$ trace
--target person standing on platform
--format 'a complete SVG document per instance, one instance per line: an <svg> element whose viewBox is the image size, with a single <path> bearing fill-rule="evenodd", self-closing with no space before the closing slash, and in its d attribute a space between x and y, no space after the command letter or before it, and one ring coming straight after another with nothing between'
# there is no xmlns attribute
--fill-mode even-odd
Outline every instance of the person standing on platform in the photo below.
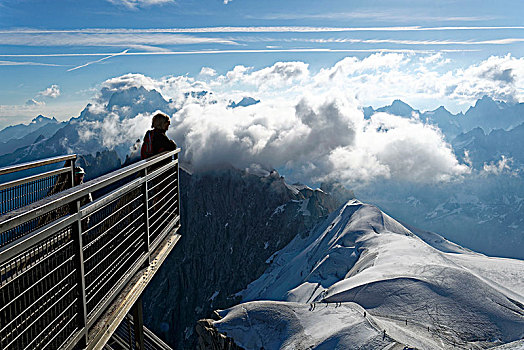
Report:
<svg viewBox="0 0 524 350"><path fill-rule="evenodd" d="M175 142L167 137L166 133L170 125L170 117L160 111L153 116L152 123L152 129L146 132L141 149L141 159L146 159L165 151L175 150L177 146Z"/></svg>

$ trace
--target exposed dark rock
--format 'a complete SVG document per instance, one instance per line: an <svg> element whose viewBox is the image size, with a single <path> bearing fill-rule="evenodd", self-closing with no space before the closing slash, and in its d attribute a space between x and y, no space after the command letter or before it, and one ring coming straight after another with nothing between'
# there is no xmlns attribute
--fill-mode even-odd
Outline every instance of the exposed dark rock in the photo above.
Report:
<svg viewBox="0 0 524 350"><path fill-rule="evenodd" d="M85 181L101 176L115 170L119 169L121 166L121 161L118 155L115 151L110 151L106 150L101 152L97 152L94 156L89 154L87 155L79 155L77 161L77 165L83 167L86 173L85 177Z"/></svg>
<svg viewBox="0 0 524 350"><path fill-rule="evenodd" d="M274 253L284 247L298 234L305 233L342 203L323 191L311 189L305 186L291 186L275 171L266 176L258 176L230 168L224 168L220 170L192 175L184 171L180 171L181 201L181 239L147 289L144 296L144 310L145 324L175 349L193 349L197 346L196 324L199 319L209 318L214 310L228 308L238 303L239 298L234 295L260 276L264 272Z"/></svg>
<svg viewBox="0 0 524 350"><path fill-rule="evenodd" d="M233 339L223 334L219 333L212 323L212 320L208 319L204 319L198 321L195 329L197 333L198 337L198 342L197 349L202 350L243 350L243 348L236 345Z"/></svg>

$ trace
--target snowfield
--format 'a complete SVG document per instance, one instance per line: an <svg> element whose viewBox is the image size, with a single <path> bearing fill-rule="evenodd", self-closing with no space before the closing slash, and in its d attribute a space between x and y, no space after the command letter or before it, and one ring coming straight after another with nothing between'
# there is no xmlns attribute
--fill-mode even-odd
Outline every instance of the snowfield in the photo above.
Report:
<svg viewBox="0 0 524 350"><path fill-rule="evenodd" d="M407 346L419 349L478 349L494 347L513 342L515 346L508 344L508 348L520 348L524 335L524 261L489 257L467 250L435 234L404 226L373 206L352 199L304 238L298 236L287 246L272 257L272 263L263 275L240 293L244 303L219 312L222 319L213 323L218 330L233 338L238 345L248 349L400 349Z"/></svg>

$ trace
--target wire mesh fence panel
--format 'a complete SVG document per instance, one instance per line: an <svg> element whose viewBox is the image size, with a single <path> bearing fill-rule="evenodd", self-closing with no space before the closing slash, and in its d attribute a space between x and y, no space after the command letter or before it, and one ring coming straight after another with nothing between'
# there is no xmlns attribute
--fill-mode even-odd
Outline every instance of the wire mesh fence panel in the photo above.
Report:
<svg viewBox="0 0 524 350"><path fill-rule="evenodd" d="M52 235L47 239L25 250L14 258L3 263L0 267L0 349L57 349L68 340L78 327L79 323L77 317L78 300L77 273L74 262L75 254L72 237L72 230L70 226Z"/></svg>
<svg viewBox="0 0 524 350"><path fill-rule="evenodd" d="M87 309L88 315L92 314L100 303L110 296L113 289L119 280L123 278L126 272L135 266L140 257L146 252L144 206L144 200L140 188L137 188L119 197L82 220L82 225L85 230L82 236L83 243Z"/></svg>
<svg viewBox="0 0 524 350"><path fill-rule="evenodd" d="M150 243L154 243L159 238L164 228L168 226L179 215L178 210L178 180L177 173L175 168L169 168L164 172L148 181L148 209L149 221Z"/></svg>
<svg viewBox="0 0 524 350"><path fill-rule="evenodd" d="M72 187L71 177L70 173L63 173L58 175L54 175L38 179L10 187L4 188L0 190L0 215L23 207L47 197L65 190Z"/></svg>
<svg viewBox="0 0 524 350"><path fill-rule="evenodd" d="M23 222L16 226L0 233L0 248L24 236L33 232L42 227L68 215L76 210L76 203L67 203L53 210L41 215Z"/></svg>

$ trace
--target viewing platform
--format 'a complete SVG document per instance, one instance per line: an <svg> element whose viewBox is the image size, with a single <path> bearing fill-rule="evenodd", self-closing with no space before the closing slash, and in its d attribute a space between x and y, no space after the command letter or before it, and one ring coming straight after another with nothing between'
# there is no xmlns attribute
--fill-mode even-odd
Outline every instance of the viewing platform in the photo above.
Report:
<svg viewBox="0 0 524 350"><path fill-rule="evenodd" d="M180 215L178 149L130 165L74 187L74 174L76 155L69 155L0 168L0 350L47 349L171 349L143 325L141 295L179 239Z"/></svg>

